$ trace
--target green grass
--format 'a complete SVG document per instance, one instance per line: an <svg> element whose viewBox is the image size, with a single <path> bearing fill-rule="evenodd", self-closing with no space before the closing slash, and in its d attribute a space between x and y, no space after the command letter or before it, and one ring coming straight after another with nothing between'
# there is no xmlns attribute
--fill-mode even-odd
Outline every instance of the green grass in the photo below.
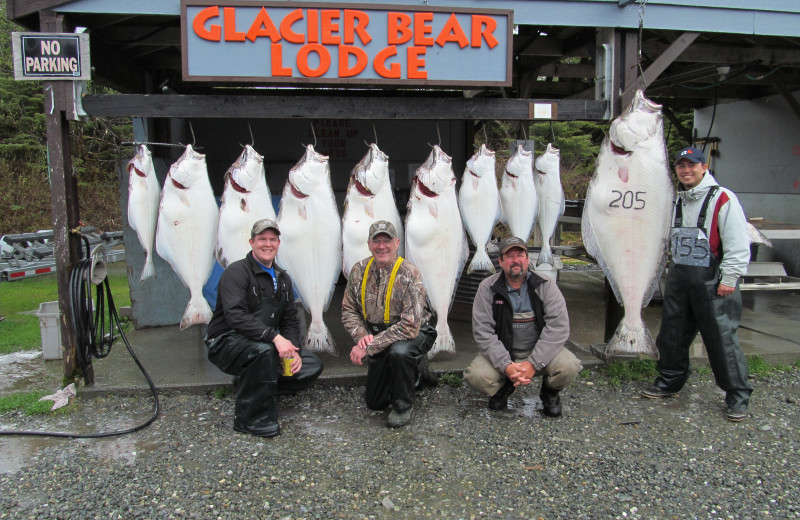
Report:
<svg viewBox="0 0 800 520"><path fill-rule="evenodd" d="M462 386L463 381L462 377L457 374L453 373L446 373L439 376L439 380L440 384L447 385L452 387L457 388Z"/></svg>
<svg viewBox="0 0 800 520"><path fill-rule="evenodd" d="M49 400L43 401L39 401L40 398L48 394L44 392L20 392L0 397L0 413L16 410L20 410L29 415L66 413L72 410L76 405L70 404L55 411L50 412L54 402Z"/></svg>
<svg viewBox="0 0 800 520"><path fill-rule="evenodd" d="M231 389L227 387L215 387L212 392L213 397L218 400L222 400L228 397Z"/></svg>
<svg viewBox="0 0 800 520"><path fill-rule="evenodd" d="M11 282L0 282L0 314L6 317L0 323L0 355L25 350L37 349L41 347L41 336L38 316L19 313L38 310L40 303L58 300L56 274L50 274ZM113 263L108 278L116 308L131 305L124 262L120 267Z"/></svg>
<svg viewBox="0 0 800 520"><path fill-rule="evenodd" d="M764 359L757 355L747 356L748 371L751 376L758 377L763 377L769 375L773 371L773 367L768 364Z"/></svg>

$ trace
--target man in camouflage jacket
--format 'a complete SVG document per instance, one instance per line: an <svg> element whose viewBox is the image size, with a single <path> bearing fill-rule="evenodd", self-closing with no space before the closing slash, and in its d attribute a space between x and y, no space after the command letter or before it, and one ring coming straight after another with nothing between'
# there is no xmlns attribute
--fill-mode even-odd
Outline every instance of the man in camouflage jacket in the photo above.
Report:
<svg viewBox="0 0 800 520"><path fill-rule="evenodd" d="M411 420L414 392L427 368L424 358L436 338L435 329L427 324L431 316L426 306L426 295L419 270L414 265L398 256L400 240L392 223L385 221L372 223L368 235L368 248L373 255L355 264L350 272L342 306L342 320L346 329L356 343L351 349L350 360L360 367L366 359L368 368L365 398L369 409L381 410L392 404L388 420L389 427L402 427ZM389 300L387 313L386 304Z"/></svg>

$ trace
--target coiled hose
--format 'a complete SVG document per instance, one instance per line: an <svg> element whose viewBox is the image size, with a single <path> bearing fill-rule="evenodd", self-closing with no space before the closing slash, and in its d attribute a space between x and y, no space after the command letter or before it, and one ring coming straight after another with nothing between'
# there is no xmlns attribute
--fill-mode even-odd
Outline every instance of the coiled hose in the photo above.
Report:
<svg viewBox="0 0 800 520"><path fill-rule="evenodd" d="M135 354L122 328L114 303L107 276L103 273L102 280L98 280L93 271L93 265L87 236L80 234L85 245L87 258L78 261L70 274L69 292L77 349L77 361L84 375L90 366L92 357L101 359L107 356L115 339L114 330L115 326L129 353L148 382L153 398L153 412L151 417L142 424L127 429L105 432L83 434L64 432L22 431L0 431L0 436L22 435L29 436L78 438L101 438L133 433L150 425L159 415L159 401L158 392L151 378ZM94 309L91 296L93 276L96 282L96 305Z"/></svg>

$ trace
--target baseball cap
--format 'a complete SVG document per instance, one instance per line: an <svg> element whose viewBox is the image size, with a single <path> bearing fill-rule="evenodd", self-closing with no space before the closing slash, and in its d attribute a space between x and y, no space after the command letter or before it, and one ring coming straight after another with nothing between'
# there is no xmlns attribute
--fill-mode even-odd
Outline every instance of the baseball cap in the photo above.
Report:
<svg viewBox="0 0 800 520"><path fill-rule="evenodd" d="M251 232L251 240L257 235L268 229L272 229L277 235L280 235L280 231L277 225L277 223L270 219L262 219L254 223Z"/></svg>
<svg viewBox="0 0 800 520"><path fill-rule="evenodd" d="M527 252L527 246L526 242L519 238L511 236L505 239L501 242L499 250L501 255L506 253L509 250L513 248L520 248Z"/></svg>
<svg viewBox="0 0 800 520"><path fill-rule="evenodd" d="M397 238L397 232L393 224L385 220L380 220L382 221L377 221L372 224L369 229L368 236L369 240L373 240L375 236L380 234L384 234L388 235L391 239Z"/></svg>
<svg viewBox="0 0 800 520"><path fill-rule="evenodd" d="M675 163L682 159L686 159L694 163L706 163L706 157L700 149L692 147L687 147L678 152L675 157L674 162Z"/></svg>

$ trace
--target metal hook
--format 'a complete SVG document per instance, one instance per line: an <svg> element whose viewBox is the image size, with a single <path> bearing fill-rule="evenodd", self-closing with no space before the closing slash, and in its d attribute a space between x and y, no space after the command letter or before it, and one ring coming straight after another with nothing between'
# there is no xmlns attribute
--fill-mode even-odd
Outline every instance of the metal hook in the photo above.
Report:
<svg viewBox="0 0 800 520"><path fill-rule="evenodd" d="M317 144L317 140L313 125L313 123L310 124L312 135L314 139L314 148L316 149Z"/></svg>
<svg viewBox="0 0 800 520"><path fill-rule="evenodd" d="M554 146L556 137L555 139L554 129L554 125L552 120L550 120L550 129L552 138L552 142Z"/></svg>
<svg viewBox="0 0 800 520"><path fill-rule="evenodd" d="M376 147L378 144L377 132L376 127L374 121L372 123Z"/></svg>
<svg viewBox="0 0 800 520"><path fill-rule="evenodd" d="M188 123L189 125L190 131L192 135L192 147L194 148L196 145L196 139L195 134L193 130L193 127L190 120Z"/></svg>
<svg viewBox="0 0 800 520"><path fill-rule="evenodd" d="M442 140L439 126L437 121L436 126L436 128L439 141L439 146L441 149L442 141Z"/></svg>
<svg viewBox="0 0 800 520"><path fill-rule="evenodd" d="M250 122L248 120L248 127L251 137L251 147L254 147L255 142L254 140L254 136Z"/></svg>

